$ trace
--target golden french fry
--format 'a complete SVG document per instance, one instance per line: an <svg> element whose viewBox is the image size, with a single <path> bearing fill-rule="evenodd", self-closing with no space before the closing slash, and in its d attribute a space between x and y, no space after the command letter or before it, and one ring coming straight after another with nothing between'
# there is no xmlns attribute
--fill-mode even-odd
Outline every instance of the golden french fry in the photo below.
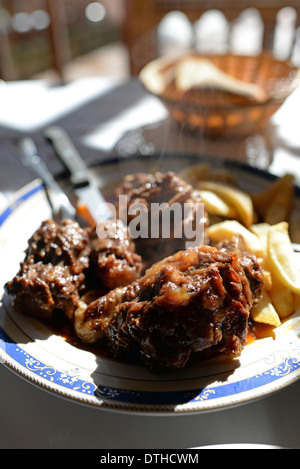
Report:
<svg viewBox="0 0 300 469"><path fill-rule="evenodd" d="M254 224L250 227L253 232L258 236L267 239L268 232L271 225L265 222L260 222L262 223L258 223Z"/></svg>
<svg viewBox="0 0 300 469"><path fill-rule="evenodd" d="M217 215L228 218L235 218L236 212L233 207L232 207L216 194L214 192L206 190L200 190L200 194L203 201L208 214Z"/></svg>
<svg viewBox="0 0 300 469"><path fill-rule="evenodd" d="M295 312L295 296L291 290L287 288L274 276L272 279L272 287L268 292L270 296L272 303L280 318L280 319L284 319L289 316Z"/></svg>
<svg viewBox="0 0 300 469"><path fill-rule="evenodd" d="M217 223L208 227L206 231L207 236L211 239L211 241L216 243L222 241L226 239L232 239L235 235L239 235L243 238L248 250L259 257L264 255L265 250L263 245L261 241L258 236L257 236L236 220L225 220L225 221Z"/></svg>
<svg viewBox="0 0 300 469"><path fill-rule="evenodd" d="M252 201L249 195L243 191L237 188L224 184L208 181L200 181L197 187L201 190L207 190L213 192L223 199L227 203L231 205L236 211L237 219L247 227L254 223L254 213Z"/></svg>
<svg viewBox="0 0 300 469"><path fill-rule="evenodd" d="M255 212L263 219L266 221L265 218L267 211L269 210L268 220L274 215L271 214L276 210L274 202L277 197L280 198L279 194L282 192L284 194L289 194L289 198L291 194L291 189L293 188L295 180L294 176L290 174L287 174L277 179L272 183L264 190L260 192L250 194L251 199L254 207ZM280 202L280 204L283 200L283 196ZM268 208L273 205L272 209Z"/></svg>
<svg viewBox="0 0 300 469"><path fill-rule="evenodd" d="M296 258L290 239L288 231L288 225L285 221L281 223L271 226L268 233L268 243L267 260L272 276L276 277L285 287L297 294L300 294L300 272L299 267L297 264Z"/></svg>
<svg viewBox="0 0 300 469"><path fill-rule="evenodd" d="M261 264L263 272L264 280L264 287L266 291L270 292L273 286L273 279L270 271L265 268L264 267L264 263L263 259L262 261L258 260Z"/></svg>
<svg viewBox="0 0 300 469"><path fill-rule="evenodd" d="M261 300L257 304L253 306L250 313L253 320L257 322L277 327L281 324L280 318L271 301L269 294L263 289L262 293L263 295Z"/></svg>
<svg viewBox="0 0 300 469"><path fill-rule="evenodd" d="M265 254L267 252L268 238L268 234L270 226L269 224L265 223L259 223L251 225L250 230L256 235L257 235L261 242L265 250Z"/></svg>

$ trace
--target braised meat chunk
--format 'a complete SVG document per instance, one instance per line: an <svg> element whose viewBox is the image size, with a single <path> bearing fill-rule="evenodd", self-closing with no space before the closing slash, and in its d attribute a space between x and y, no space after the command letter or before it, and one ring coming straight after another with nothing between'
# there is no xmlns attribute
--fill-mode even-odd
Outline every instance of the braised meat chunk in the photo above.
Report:
<svg viewBox="0 0 300 469"><path fill-rule="evenodd" d="M74 314L74 328L76 336L84 343L89 344L93 344L105 338L109 326L113 319L118 313L118 308L123 302L135 299L140 289L139 282L133 282L133 283L123 287L118 287L110 291L106 294L89 303L87 303L83 297L79 305Z"/></svg>
<svg viewBox="0 0 300 469"><path fill-rule="evenodd" d="M97 300L80 313L80 322L77 329L83 340L94 341L96 337L105 336L113 355L118 357L127 352L136 351L144 364L153 369L175 369L184 367L192 354L210 349L220 353L239 355L245 342L248 329L249 311L259 294L258 289L253 293L237 252L220 250L206 245L182 251L155 264L146 271L145 275L121 292L110 292L110 296ZM263 277L261 273L256 276L262 286Z"/></svg>
<svg viewBox="0 0 300 469"><path fill-rule="evenodd" d="M127 285L135 280L140 276L142 269L142 257L135 252L135 246L129 235L127 228L119 221L105 221L100 224L90 233L91 249L91 262L94 268L96 274L101 283L109 290L122 286Z"/></svg>
<svg viewBox="0 0 300 469"><path fill-rule="evenodd" d="M130 346L138 348L142 361L152 368L183 368L193 352L200 352L211 347L221 353L239 355L245 342L248 329L248 321L250 309L253 303L253 296L249 282L235 252L225 252L212 248L203 246L197 249L182 251L150 268L140 282L140 292L135 300L122 303L107 332L113 351L117 355Z"/></svg>
<svg viewBox="0 0 300 469"><path fill-rule="evenodd" d="M240 263L249 282L251 291L253 296L253 300L254 304L257 303L260 298L261 294L262 278L262 272L260 264L256 256L248 252L246 245L243 238L239 235L236 235L229 240L225 240L219 243L215 247L221 250L232 252L234 251L238 254Z"/></svg>
<svg viewBox="0 0 300 469"><path fill-rule="evenodd" d="M88 233L75 222L68 220L63 221L60 226L51 220L46 220L29 240L24 260L20 265L20 269L14 278L5 285L6 292L13 297L15 308L27 314L42 318L51 318L55 310L61 310L67 317L72 318L73 314L79 303L79 289L83 286L85 279L85 272L89 265L90 246Z"/></svg>
<svg viewBox="0 0 300 469"><path fill-rule="evenodd" d="M51 220L46 220L29 240L24 259L15 278L6 284L5 288L7 293L13 297L15 308L28 314L43 318L51 318L54 312L58 310L62 311L64 315L73 321L73 312L79 307L81 295L91 288L107 291L131 283L140 276L142 265L141 257L135 253L135 249L126 229L121 223L105 222L111 228L107 230L104 238L98 236L96 230L84 229L74 222L69 220L64 220L60 225Z"/></svg>
<svg viewBox="0 0 300 469"><path fill-rule="evenodd" d="M197 204L202 204L202 199L199 192L173 172L169 171L165 173L156 172L155 174L137 173L127 176L115 191L118 219L126 220L129 225L137 216L133 207L142 207L147 216L144 221L143 232L141 236L134 236L135 243L137 252L150 264L186 248L187 241L193 241L186 229L186 225L190 220L193 233L197 228L193 223L196 219ZM167 236L163 236L164 220L167 220L168 225ZM208 222L208 213L204 212L202 222L206 226ZM180 208L178 219L174 213L173 208ZM120 204L121 196L126 196L125 203ZM184 207L190 207L191 211L185 211ZM156 235L153 235L153 228Z"/></svg>
<svg viewBox="0 0 300 469"><path fill-rule="evenodd" d="M6 284L5 288L7 293L13 297L15 309L29 315L39 318L47 319L52 318L55 311L62 311L65 316L72 319L75 310L79 304L79 296L78 289L84 280L84 274L72 275L67 267L57 265L45 264L39 262L35 264L21 263L20 269L14 279Z"/></svg>
<svg viewBox="0 0 300 469"><path fill-rule="evenodd" d="M72 274L79 274L89 266L89 259L90 251L88 231L80 227L78 223L70 220L63 220L61 224L57 224L52 220L45 220L35 232L29 240L24 262L28 264L33 264L41 261L43 264L62 265L67 266Z"/></svg>

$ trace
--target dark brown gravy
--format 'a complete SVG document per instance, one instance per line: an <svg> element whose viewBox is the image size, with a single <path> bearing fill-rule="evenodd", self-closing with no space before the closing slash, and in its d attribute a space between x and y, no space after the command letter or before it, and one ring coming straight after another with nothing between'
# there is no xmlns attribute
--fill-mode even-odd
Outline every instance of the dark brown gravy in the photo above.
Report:
<svg viewBox="0 0 300 469"><path fill-rule="evenodd" d="M108 346L105 341L100 341L94 344L84 344L76 335L72 325L68 319L63 316L58 315L48 321L43 321L46 326L56 335L62 337L67 342L73 346L82 350L91 352L97 357L108 358L111 360L116 360L111 354ZM274 327L260 323L250 322L246 342L246 346L257 340L274 336ZM195 355L191 360L192 363L198 362L206 358L210 358L216 355L218 355L210 352L208 354L204 352ZM130 361L137 363L139 358L134 354L130 354L130 356L125 356L117 360L119 361Z"/></svg>
<svg viewBox="0 0 300 469"><path fill-rule="evenodd" d="M96 356L109 357L111 358L107 344L103 341L100 341L95 344L84 344L76 335L72 324L67 318L58 315L57 318L55 315L50 321L43 321L46 326L53 332L53 334L61 337L68 343L73 346L80 349L94 353Z"/></svg>

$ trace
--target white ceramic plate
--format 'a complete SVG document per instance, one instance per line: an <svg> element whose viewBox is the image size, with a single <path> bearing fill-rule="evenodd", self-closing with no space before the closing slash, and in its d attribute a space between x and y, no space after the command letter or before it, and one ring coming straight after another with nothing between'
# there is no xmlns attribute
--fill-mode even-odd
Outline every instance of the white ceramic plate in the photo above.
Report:
<svg viewBox="0 0 300 469"><path fill-rule="evenodd" d="M274 331L274 337L257 340L244 348L241 357L233 360L223 357L203 361L176 372L154 374L144 367L127 363L119 363L73 346L61 337L55 335L38 321L13 311L9 300L4 294L0 312L0 359L2 363L33 383L56 394L78 402L113 410L171 415L210 411L244 403L267 395L286 386L300 377L300 318L298 312ZM3 292L3 285L14 276L17 270L29 237L42 221L51 215L41 182L35 181L16 194L11 204L0 215L0 284ZM203 160L190 157L189 162L179 156L174 158L152 159L143 158L124 161L116 161L108 165L103 165L95 169L99 177L99 186L107 191L127 173L140 170L164 169L180 170L188 164L199 162ZM270 176L266 173L230 162L223 163L237 174L246 189L264 188L270 181ZM296 211L300 213L300 203L297 198Z"/></svg>

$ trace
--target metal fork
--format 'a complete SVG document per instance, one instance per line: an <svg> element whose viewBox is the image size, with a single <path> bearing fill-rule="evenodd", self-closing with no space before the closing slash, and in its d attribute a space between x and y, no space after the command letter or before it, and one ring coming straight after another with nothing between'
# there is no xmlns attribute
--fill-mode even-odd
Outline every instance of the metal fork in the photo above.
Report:
<svg viewBox="0 0 300 469"><path fill-rule="evenodd" d="M69 200L67 196L56 181L44 162L41 159L38 154L37 148L32 138L26 137L15 143L19 151L23 165L30 168L42 181L44 185L50 206L51 205L53 220L60 223L62 219L69 219L76 220L78 219L76 210Z"/></svg>

